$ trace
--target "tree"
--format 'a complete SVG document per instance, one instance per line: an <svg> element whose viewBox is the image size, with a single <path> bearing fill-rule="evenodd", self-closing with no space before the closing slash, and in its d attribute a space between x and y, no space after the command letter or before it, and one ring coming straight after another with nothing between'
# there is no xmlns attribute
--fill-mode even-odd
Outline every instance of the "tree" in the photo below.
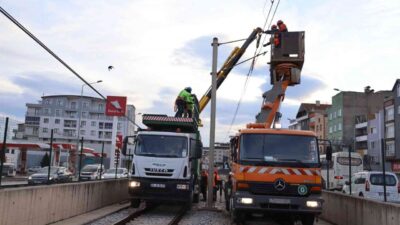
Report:
<svg viewBox="0 0 400 225"><path fill-rule="evenodd" d="M46 151L46 153L43 157L40 164L42 166L40 167L50 166L50 159L48 154Z"/></svg>

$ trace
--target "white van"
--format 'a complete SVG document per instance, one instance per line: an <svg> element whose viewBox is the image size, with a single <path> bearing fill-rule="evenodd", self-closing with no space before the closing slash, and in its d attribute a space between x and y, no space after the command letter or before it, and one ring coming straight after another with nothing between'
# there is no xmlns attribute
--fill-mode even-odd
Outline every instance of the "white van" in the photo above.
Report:
<svg viewBox="0 0 400 225"><path fill-rule="evenodd" d="M366 171L357 173L352 177L351 182L352 195L378 200L384 200L383 172L379 171ZM390 172L386 172L385 177L386 175L386 193L387 201L399 201L400 185L397 177L394 173ZM343 192L349 194L349 183L347 182L343 189Z"/></svg>

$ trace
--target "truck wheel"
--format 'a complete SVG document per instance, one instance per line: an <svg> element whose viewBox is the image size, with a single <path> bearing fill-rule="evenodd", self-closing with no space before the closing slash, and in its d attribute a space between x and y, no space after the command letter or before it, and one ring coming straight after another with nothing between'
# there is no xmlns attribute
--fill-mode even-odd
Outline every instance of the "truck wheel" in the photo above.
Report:
<svg viewBox="0 0 400 225"><path fill-rule="evenodd" d="M131 199L131 207L134 208L138 208L140 204L140 199Z"/></svg>
<svg viewBox="0 0 400 225"><path fill-rule="evenodd" d="M310 214L304 214L306 215L302 215L301 218L302 225L312 225L314 224L315 216L316 215Z"/></svg>

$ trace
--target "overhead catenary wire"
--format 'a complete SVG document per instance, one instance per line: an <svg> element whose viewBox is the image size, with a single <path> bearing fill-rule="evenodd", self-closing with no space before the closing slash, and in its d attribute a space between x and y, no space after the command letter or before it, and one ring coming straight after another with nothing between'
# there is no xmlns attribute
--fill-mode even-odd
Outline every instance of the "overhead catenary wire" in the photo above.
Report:
<svg viewBox="0 0 400 225"><path fill-rule="evenodd" d="M243 89L239 100L235 110L234 115L233 117L227 133L228 138L232 128L232 127L236 119L244 94L246 91L248 85L248 81L252 73L258 57L257 56L264 53L260 53L262 49L263 48L259 48L259 50L257 54L258 46L256 46L254 57L253 57L249 59L254 59L253 60L249 69L249 71L247 74ZM269 17L272 10L274 4L274 0L271 0L271 5L268 12L267 16L264 21L263 30L265 30L268 23ZM278 2L276 6L268 26L269 28L271 25L277 10L279 6L280 0L278 0ZM264 45L266 37L265 35L262 42L262 45ZM263 8L265 8L266 4L267 1L266 1Z"/></svg>
<svg viewBox="0 0 400 225"><path fill-rule="evenodd" d="M103 95L87 81L63 60L49 48L33 34L26 28L20 23L3 8L0 5L0 12L5 16L13 23L18 27L31 38L44 49L58 61L63 65L71 72L83 82L87 85L103 99L106 100L108 99ZM124 116L132 123L139 128L142 128L138 125L132 120L127 116Z"/></svg>

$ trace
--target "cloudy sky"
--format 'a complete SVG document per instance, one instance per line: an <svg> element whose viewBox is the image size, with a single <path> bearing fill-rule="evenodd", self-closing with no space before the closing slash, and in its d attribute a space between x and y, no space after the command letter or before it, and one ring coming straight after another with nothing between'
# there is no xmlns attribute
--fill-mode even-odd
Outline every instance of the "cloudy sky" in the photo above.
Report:
<svg viewBox="0 0 400 225"><path fill-rule="evenodd" d="M210 85L211 55L211 42L213 37L218 37L221 42L246 38L254 28L263 26L271 4L271 0L167 0L116 0L100 1L56 0L27 0L23 1L3 0L0 5L18 20L70 65L88 81L104 80L96 86L103 95L128 95L128 102L136 106L137 112L173 114L173 104L178 91L190 85L200 98ZM400 47L400 1L396 0L306 0L281 0L273 22L283 19L290 30L304 30L306 34L306 59L302 74L302 84L288 89L282 108L284 126L288 124L287 119L294 118L301 102L316 102L329 103L335 89L361 91L369 84L375 90L391 89L396 78L400 77L398 66ZM82 82L66 69L6 18L0 14L0 114L23 119L26 108L25 103L38 101L42 95L63 94L79 94ZM262 102L261 94L270 88L268 70L269 55L258 58L256 67L250 79L233 127L228 134L237 103L241 95L249 66L245 63L234 69L218 91L217 106L217 141L227 141L228 136L249 122L253 122ZM223 62L237 43L219 46L219 64ZM207 144L209 135L209 105L201 115L205 124L202 134ZM242 59L251 57L256 47L252 44ZM97 96L93 91L85 88L85 95ZM109 65L113 65L115 69L111 71L106 70ZM275 7L279 0L275 0Z"/></svg>

